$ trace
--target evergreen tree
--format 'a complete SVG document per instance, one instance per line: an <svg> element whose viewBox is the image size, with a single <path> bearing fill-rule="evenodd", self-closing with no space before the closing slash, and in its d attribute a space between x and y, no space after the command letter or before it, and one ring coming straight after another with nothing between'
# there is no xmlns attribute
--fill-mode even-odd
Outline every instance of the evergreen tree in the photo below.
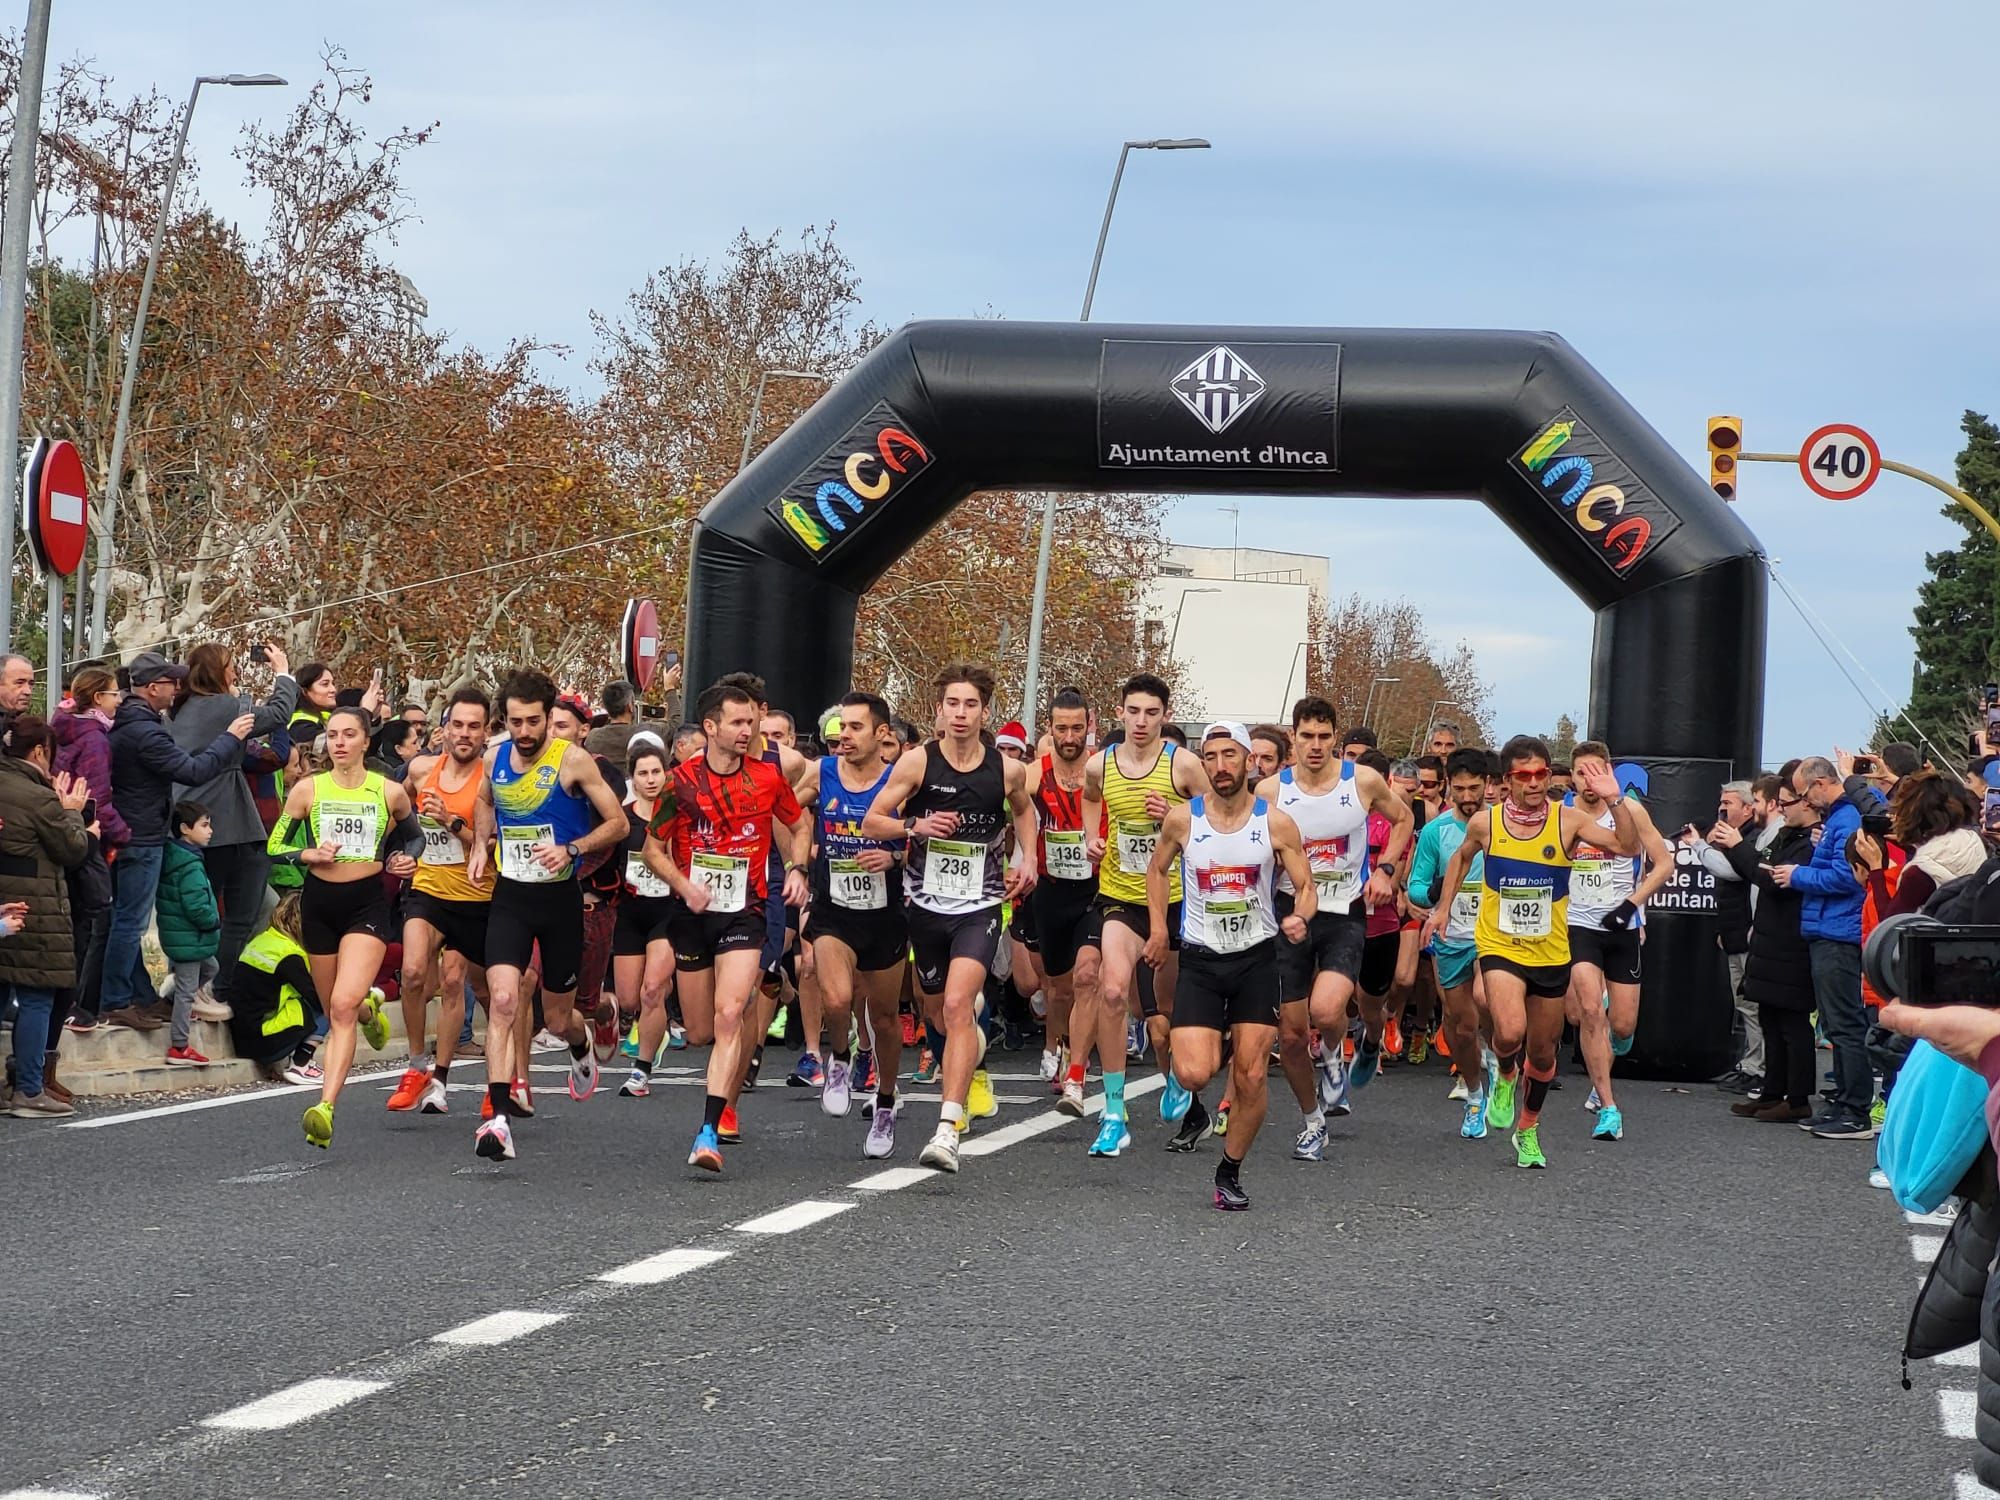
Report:
<svg viewBox="0 0 2000 1500"><path fill-rule="evenodd" d="M1965 531L1965 539L1955 549L1927 555L1928 578L1920 585L1911 633L1916 643L1912 686L1906 713L1948 758L1964 753L1967 733L1979 720L1976 693L1982 683L2000 680L2000 545L1960 504L1946 503L1942 512ZM1955 466L1958 486L1991 511L2000 508L2000 429L1984 415L1967 410L1961 424L1967 440ZM1908 738L1909 726L1898 720L1893 738Z"/></svg>

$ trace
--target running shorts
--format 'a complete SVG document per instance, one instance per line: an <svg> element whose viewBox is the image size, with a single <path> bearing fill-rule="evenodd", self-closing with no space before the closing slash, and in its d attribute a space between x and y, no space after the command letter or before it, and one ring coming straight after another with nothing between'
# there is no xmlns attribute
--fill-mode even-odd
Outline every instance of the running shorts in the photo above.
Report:
<svg viewBox="0 0 2000 1500"><path fill-rule="evenodd" d="M1267 939L1237 954L1218 954L1194 944L1182 948L1172 1023L1174 1028L1199 1027L1226 1033L1233 1025L1277 1026L1279 1021L1280 977L1277 939Z"/></svg>
<svg viewBox="0 0 2000 1500"><path fill-rule="evenodd" d="M1150 910L1146 902L1128 902L1100 894L1092 902L1100 935L1104 928L1114 924L1123 925L1137 934L1142 941L1150 936ZM1182 902L1176 901L1169 905L1168 918L1169 951L1178 951L1181 946Z"/></svg>
<svg viewBox="0 0 2000 1500"><path fill-rule="evenodd" d="M1014 902L1008 929L1010 937L1021 943L1030 953L1039 953L1039 930L1031 891L1028 898Z"/></svg>
<svg viewBox="0 0 2000 1500"><path fill-rule="evenodd" d="M613 957L635 957L644 955L652 942L671 939L670 928L676 916L686 908L676 896L635 896L628 891L618 904L611 949Z"/></svg>
<svg viewBox="0 0 2000 1500"><path fill-rule="evenodd" d="M1477 950L1475 944L1447 944L1440 941L1434 945L1433 953L1437 982L1440 989L1455 988L1470 983L1474 975L1477 959Z"/></svg>
<svg viewBox="0 0 2000 1500"><path fill-rule="evenodd" d="M1588 963L1601 969L1609 983L1638 985L1641 981L1641 931L1637 928L1618 930L1572 925L1568 930L1572 963Z"/></svg>
<svg viewBox="0 0 2000 1500"><path fill-rule="evenodd" d="M910 939L906 908L893 902L880 910L857 910L842 907L816 896L806 915L804 938L811 943L823 938L841 942L853 952L857 971L871 973L893 969L906 961Z"/></svg>
<svg viewBox="0 0 2000 1500"><path fill-rule="evenodd" d="M679 969L699 972L712 968L717 954L745 950L761 951L767 939L767 909L746 906L744 910L731 913L704 912L696 915L683 907L670 924L668 930Z"/></svg>
<svg viewBox="0 0 2000 1500"><path fill-rule="evenodd" d="M301 943L309 955L325 956L338 953L342 937L359 932L387 943L392 940L390 902L380 877L372 875L356 881L335 883L308 873L301 894Z"/></svg>
<svg viewBox="0 0 2000 1500"><path fill-rule="evenodd" d="M1029 898L1044 973L1057 978L1073 972L1081 948L1101 946L1100 919L1095 902L1095 887L1088 881L1041 879Z"/></svg>
<svg viewBox="0 0 2000 1500"><path fill-rule="evenodd" d="M1505 957L1481 955L1478 962L1483 974L1504 973L1521 979L1526 985L1528 996L1547 999L1562 999L1569 990L1571 965L1566 962L1559 965L1525 965Z"/></svg>
<svg viewBox="0 0 2000 1500"><path fill-rule="evenodd" d="M404 921L421 920L440 934L440 947L458 954L475 965L484 965L491 902L451 900L409 888L404 895Z"/></svg>
<svg viewBox="0 0 2000 1500"><path fill-rule="evenodd" d="M935 995L944 991L947 972L954 959L972 959L990 974L1000 942L1000 907L996 905L950 916L912 905L906 908L907 922L918 987L926 994Z"/></svg>
<svg viewBox="0 0 2000 1500"><path fill-rule="evenodd" d="M1357 977L1358 988L1371 996L1386 996L1393 985L1400 952L1401 934L1399 929L1369 936L1365 939L1361 964Z"/></svg>
<svg viewBox="0 0 2000 1500"><path fill-rule="evenodd" d="M1287 1003L1308 1001L1316 975L1323 972L1338 973L1352 982L1360 976L1366 941L1366 916L1361 913L1319 913L1311 919L1305 941L1294 945L1280 934L1278 946L1282 999ZM1275 897L1280 918L1291 913L1292 898L1281 891Z"/></svg>
<svg viewBox="0 0 2000 1500"><path fill-rule="evenodd" d="M490 909L485 966L527 970L538 947L543 988L554 995L575 991L581 971L583 940L583 905L581 885L574 879L546 882L520 882L501 875L496 881Z"/></svg>

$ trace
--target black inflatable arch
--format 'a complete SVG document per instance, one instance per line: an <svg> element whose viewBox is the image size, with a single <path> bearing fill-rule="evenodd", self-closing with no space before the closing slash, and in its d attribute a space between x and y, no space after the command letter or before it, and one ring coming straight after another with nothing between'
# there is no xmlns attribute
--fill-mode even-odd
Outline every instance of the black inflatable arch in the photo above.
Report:
<svg viewBox="0 0 2000 1500"><path fill-rule="evenodd" d="M747 666L766 676L774 702L813 712L850 688L854 615L861 593L974 489L1121 490L1481 497L1595 613L1589 728L1648 776L1647 803L1664 830L1712 816L1717 783L1760 767L1766 592L1763 558L1754 536L1618 393L1559 337L1550 333L1139 326L982 321L912 323L883 343L741 473L701 513L693 539L688 602L688 683ZM1646 952L1647 998L1632 1061L1653 1072L1703 1074L1728 1067L1732 1011L1713 939L1711 885L1691 867L1655 902ZM1508 558L1466 557L1462 586L1477 589L1480 571L1514 566Z"/></svg>

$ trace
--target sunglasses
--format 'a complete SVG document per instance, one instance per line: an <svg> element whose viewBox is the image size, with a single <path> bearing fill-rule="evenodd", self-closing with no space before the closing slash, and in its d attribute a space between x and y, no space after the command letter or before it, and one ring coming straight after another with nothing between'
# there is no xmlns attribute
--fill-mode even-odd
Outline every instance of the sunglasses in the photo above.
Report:
<svg viewBox="0 0 2000 1500"><path fill-rule="evenodd" d="M1792 807L1803 803L1806 799L1801 796L1787 796L1780 794L1776 799L1776 805L1782 808Z"/></svg>
<svg viewBox="0 0 2000 1500"><path fill-rule="evenodd" d="M1437 780L1419 778L1417 784L1420 789L1428 791L1440 789L1442 783Z"/></svg>
<svg viewBox="0 0 2000 1500"><path fill-rule="evenodd" d="M1549 781L1552 773L1548 768L1535 770L1513 770L1508 773L1508 778L1530 786L1540 785Z"/></svg>

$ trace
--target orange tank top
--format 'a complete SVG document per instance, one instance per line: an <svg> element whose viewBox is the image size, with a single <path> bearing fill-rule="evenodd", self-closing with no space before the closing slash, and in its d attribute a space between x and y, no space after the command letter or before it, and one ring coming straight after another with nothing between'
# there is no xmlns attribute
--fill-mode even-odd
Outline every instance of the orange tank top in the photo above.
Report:
<svg viewBox="0 0 2000 1500"><path fill-rule="evenodd" d="M413 881L414 890L438 899L456 901L490 901L493 889L490 867L483 885L475 886L466 879L468 847L449 827L455 817L473 825L486 770L483 760L475 762L472 774L455 791L444 787L442 773L451 756L439 755L423 782L419 792L435 792L442 800L447 812L442 819L420 814L425 843Z"/></svg>

